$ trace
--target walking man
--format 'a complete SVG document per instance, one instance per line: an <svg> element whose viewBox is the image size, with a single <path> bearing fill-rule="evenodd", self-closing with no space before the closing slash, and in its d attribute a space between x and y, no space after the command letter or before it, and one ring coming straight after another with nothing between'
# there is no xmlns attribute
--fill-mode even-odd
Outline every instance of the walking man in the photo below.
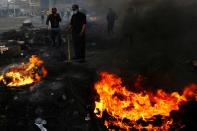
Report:
<svg viewBox="0 0 197 131"><path fill-rule="evenodd" d="M72 6L72 9L73 13L70 23L70 27L68 28L72 30L72 36L74 48L75 55L74 59L75 59L81 63L85 62L86 48L85 40L86 24L86 17L84 13L83 15L83 13L79 11L79 6L75 4L75 5Z"/></svg>
<svg viewBox="0 0 197 131"><path fill-rule="evenodd" d="M49 26L49 21L51 25L51 37L53 44L52 46L54 47L56 46L60 47L58 46L62 46L61 45L62 40L61 42L61 36L60 25L59 25L61 21L61 17L60 16L57 12L57 9L56 8L52 8L52 14L50 14L47 18L46 24ZM56 38L58 38L58 45L56 43Z"/></svg>
<svg viewBox="0 0 197 131"><path fill-rule="evenodd" d="M113 8L109 8L106 19L107 19L108 33L110 35L112 35L114 32L114 27L116 19L117 21L117 17L116 13L111 9Z"/></svg>

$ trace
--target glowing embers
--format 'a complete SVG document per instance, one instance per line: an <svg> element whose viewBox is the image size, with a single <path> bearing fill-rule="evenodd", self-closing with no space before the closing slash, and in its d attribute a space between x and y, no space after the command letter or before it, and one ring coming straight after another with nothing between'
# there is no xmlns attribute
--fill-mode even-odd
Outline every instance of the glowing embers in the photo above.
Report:
<svg viewBox="0 0 197 131"><path fill-rule="evenodd" d="M45 63L42 60L35 55L32 55L28 63L22 63L19 65L11 67L3 73L0 77L0 82L4 84L5 86L10 87L20 87L28 85L32 85L38 82L44 77L46 77L47 73L47 70L42 65Z"/></svg>
<svg viewBox="0 0 197 131"><path fill-rule="evenodd" d="M100 100L95 102L95 108L94 113L100 118L104 119L105 126L109 129L112 127L117 127L121 129L127 129L125 130L134 129L160 130L168 130L173 123L173 119L170 116L170 112L174 110L179 110L179 105L181 105L192 99L196 99L197 86L193 84L192 86L186 87L181 96L178 92L168 93L160 89L155 92L156 93L145 91L136 93L136 92L129 91L126 87L122 86L122 81L118 76L105 72L100 73L101 79L95 84L95 88L99 96ZM159 124L155 122L161 121Z"/></svg>

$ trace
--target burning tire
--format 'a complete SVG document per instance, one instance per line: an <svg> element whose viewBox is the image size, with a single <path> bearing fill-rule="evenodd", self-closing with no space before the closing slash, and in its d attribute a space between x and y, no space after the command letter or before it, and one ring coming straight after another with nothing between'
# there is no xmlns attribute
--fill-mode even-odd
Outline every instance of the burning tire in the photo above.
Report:
<svg viewBox="0 0 197 131"><path fill-rule="evenodd" d="M41 81L42 78L46 77L47 73L47 71L44 66L41 66L45 63L42 60L35 55L32 55L28 63L21 63L20 65L14 66L11 67L6 70L0 77L0 83L7 87L14 88L25 87L33 85L38 82Z"/></svg>

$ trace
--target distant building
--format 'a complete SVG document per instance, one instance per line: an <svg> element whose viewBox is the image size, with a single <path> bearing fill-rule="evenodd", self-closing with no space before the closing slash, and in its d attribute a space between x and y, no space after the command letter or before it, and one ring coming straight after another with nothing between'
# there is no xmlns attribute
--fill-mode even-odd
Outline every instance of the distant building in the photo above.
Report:
<svg viewBox="0 0 197 131"><path fill-rule="evenodd" d="M56 7L60 10L66 9L65 8L68 3L72 3L70 2L74 0L40 0L40 6L41 10L45 10L50 9L53 7Z"/></svg>
<svg viewBox="0 0 197 131"><path fill-rule="evenodd" d="M40 1L43 1L41 0L9 0L9 1L8 5L9 10L12 10L10 11L12 15L13 12L16 12L16 16L18 13L18 15L22 13L24 13L30 15L39 15L40 13ZM8 1L8 0L5 0L7 1ZM13 10L15 11L12 11Z"/></svg>
<svg viewBox="0 0 197 131"><path fill-rule="evenodd" d="M29 0L29 6L31 11L30 11L32 15L39 15L40 13L40 1L44 1L42 0Z"/></svg>
<svg viewBox="0 0 197 131"><path fill-rule="evenodd" d="M8 0L0 0L0 8L7 8L8 4Z"/></svg>
<svg viewBox="0 0 197 131"><path fill-rule="evenodd" d="M41 11L45 11L48 10L49 6L49 0L40 0L40 7Z"/></svg>

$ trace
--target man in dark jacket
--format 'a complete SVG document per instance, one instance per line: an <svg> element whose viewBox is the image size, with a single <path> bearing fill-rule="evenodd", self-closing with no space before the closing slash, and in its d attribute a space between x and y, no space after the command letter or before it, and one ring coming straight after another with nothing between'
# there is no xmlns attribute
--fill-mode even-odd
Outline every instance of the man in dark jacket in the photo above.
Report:
<svg viewBox="0 0 197 131"><path fill-rule="evenodd" d="M53 46L56 46L56 38L58 38L58 46L62 45L61 44L61 35L59 23L61 22L61 18L59 14L58 15L57 10L56 8L52 8L52 14L50 14L47 18L46 24L49 25L49 21L51 25L51 37L53 44Z"/></svg>
<svg viewBox="0 0 197 131"><path fill-rule="evenodd" d="M116 13L111 9L113 8L109 8L106 19L107 19L108 26L107 24L108 28L108 34L110 35L114 33L114 29L115 21L117 20L117 16Z"/></svg>
<svg viewBox="0 0 197 131"><path fill-rule="evenodd" d="M70 24L70 29L72 30L73 46L74 44L75 57L74 59L78 60L80 62L85 62L85 49L86 51L85 42L85 38L86 22L86 15L80 12L79 10L79 6L77 5L73 5L72 7L73 13Z"/></svg>

